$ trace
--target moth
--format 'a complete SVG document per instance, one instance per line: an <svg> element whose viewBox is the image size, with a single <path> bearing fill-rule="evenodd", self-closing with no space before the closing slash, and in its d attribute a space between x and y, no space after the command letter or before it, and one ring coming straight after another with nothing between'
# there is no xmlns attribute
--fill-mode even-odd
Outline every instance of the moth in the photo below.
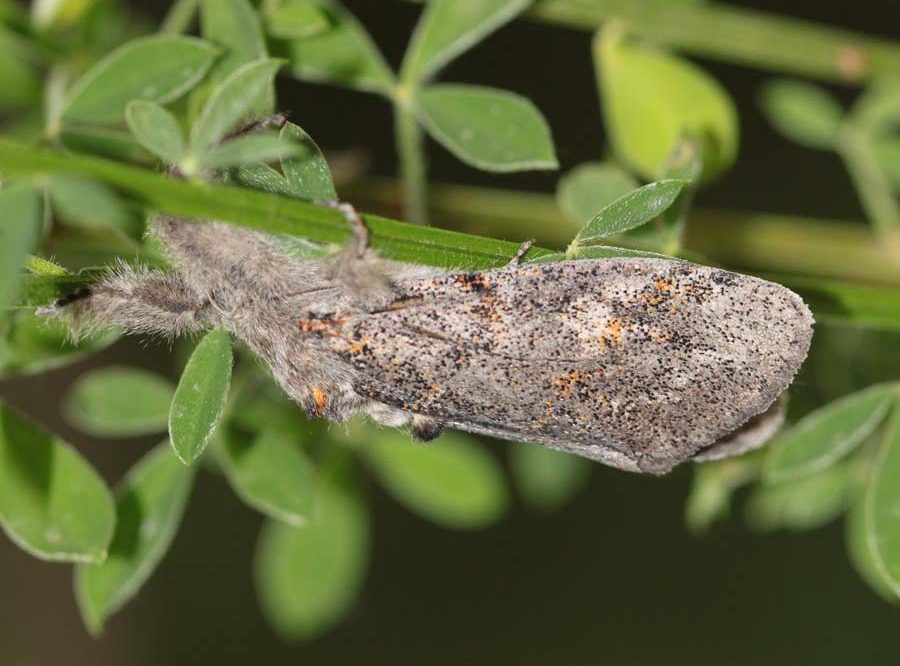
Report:
<svg viewBox="0 0 900 666"><path fill-rule="evenodd" d="M115 324L132 333L178 335L222 326L260 357L283 390L311 416L341 421L359 412L386 426L407 426L415 439L433 440L445 426L504 439L535 442L633 472L665 473L681 462L732 455L761 444L780 425L782 396L808 352L814 320L800 297L784 287L759 279L682 261L651 258L586 259L551 263L520 263L518 257L502 268L473 272L458 272L385 260L368 247L365 226L352 209L341 206L354 230L354 240L344 250L323 258L297 259L282 251L273 236L226 224L160 216L151 223L175 267L170 272L119 267L96 283L41 310L45 314L62 314L76 330Z"/></svg>

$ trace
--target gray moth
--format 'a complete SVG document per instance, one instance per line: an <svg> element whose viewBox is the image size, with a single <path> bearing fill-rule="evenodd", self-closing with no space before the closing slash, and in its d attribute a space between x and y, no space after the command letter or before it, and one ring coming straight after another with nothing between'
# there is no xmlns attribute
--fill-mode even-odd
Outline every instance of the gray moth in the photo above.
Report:
<svg viewBox="0 0 900 666"><path fill-rule="evenodd" d="M282 389L310 415L340 422L359 412L380 424L408 427L415 438L429 441L446 426L510 440L535 442L633 472L665 473L681 462L734 455L759 445L780 425L784 393L807 354L814 320L800 297L784 287L760 279L677 260L650 258L604 258L520 265L517 260L494 270L458 272L385 260L366 246L365 229L352 215L357 241L328 257L298 259L282 251L272 236L226 224L158 216L151 225L168 251L174 271L142 271L120 266L99 282L41 310L66 317L75 330L115 324L132 333L175 335L223 326L263 360Z"/></svg>

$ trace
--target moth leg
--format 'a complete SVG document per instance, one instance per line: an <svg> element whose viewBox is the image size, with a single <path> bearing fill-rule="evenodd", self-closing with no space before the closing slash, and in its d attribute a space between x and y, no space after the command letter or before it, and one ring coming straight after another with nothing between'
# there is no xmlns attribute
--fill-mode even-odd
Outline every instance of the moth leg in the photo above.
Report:
<svg viewBox="0 0 900 666"><path fill-rule="evenodd" d="M423 442L428 442L434 440L442 433L444 426L443 422L433 418L420 415L416 415L412 417L410 425L410 433L414 439Z"/></svg>
<svg viewBox="0 0 900 666"><path fill-rule="evenodd" d="M507 264L508 267L518 267L522 258L534 244L534 240L532 238L521 243L514 256L509 261Z"/></svg>
<svg viewBox="0 0 900 666"><path fill-rule="evenodd" d="M279 112L251 120L239 126L224 136L222 140L223 143L231 139L255 132L270 129L281 129L287 122L288 114L284 112Z"/></svg>
<svg viewBox="0 0 900 666"><path fill-rule="evenodd" d="M435 418L411 413L395 407L376 402L370 402L365 411L371 419L380 425L395 427L408 425L411 436L418 441L427 442L437 438L442 432L444 424Z"/></svg>
<svg viewBox="0 0 900 666"><path fill-rule="evenodd" d="M87 332L109 325L117 325L130 332L163 334L174 336L204 329L212 324L214 316L209 303L195 294L179 275L157 271L139 272L123 266L91 286L82 288L72 294L58 299L52 304L38 309L37 314L45 316L63 316L75 333Z"/></svg>
<svg viewBox="0 0 900 666"><path fill-rule="evenodd" d="M369 231L364 222L360 214L352 204L335 200L316 200L314 203L332 208L337 210L341 213L350 229L352 234L350 245L352 252L357 258L362 259L365 255L368 248L369 238Z"/></svg>
<svg viewBox="0 0 900 666"><path fill-rule="evenodd" d="M767 410L755 416L742 426L694 455L692 459L697 462L704 462L722 459L743 454L761 447L774 436L784 423L787 403L787 392L783 392Z"/></svg>

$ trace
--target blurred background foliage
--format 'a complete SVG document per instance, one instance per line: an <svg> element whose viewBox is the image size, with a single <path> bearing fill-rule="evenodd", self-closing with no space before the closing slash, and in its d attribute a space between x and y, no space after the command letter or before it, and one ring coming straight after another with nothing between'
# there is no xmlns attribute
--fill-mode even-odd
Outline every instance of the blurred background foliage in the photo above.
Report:
<svg viewBox="0 0 900 666"><path fill-rule="evenodd" d="M773 661L890 663L895 657L900 561L900 414L897 383L900 371L900 42L887 5L853 7L827 3L705 2L701 0L447 0L428 3L312 0L209 0L130 4L108 0L0 0L0 173L2 432L0 440L0 523L11 539L1 544L0 644L9 663L180 662L265 660L568 663L753 663ZM247 353L218 330L187 341L128 340L105 330L74 343L60 327L35 318L32 308L89 281L113 259L165 266L164 252L142 235L148 210L214 218L279 233L292 253L319 255L347 236L339 214L305 202L336 194L367 212L374 245L387 256L458 268L501 265L527 237L566 254L533 248L529 260L656 251L771 277L802 293L818 317L813 350L791 392L789 426L765 450L740 458L682 468L660 480L627 475L528 444L504 444L448 432L430 447L413 446L404 434L355 421L343 428L305 420ZM281 108L291 112L286 128L227 140L236 123ZM65 565L75 561L73 601ZM185 178L177 181L160 173L167 164Z"/></svg>

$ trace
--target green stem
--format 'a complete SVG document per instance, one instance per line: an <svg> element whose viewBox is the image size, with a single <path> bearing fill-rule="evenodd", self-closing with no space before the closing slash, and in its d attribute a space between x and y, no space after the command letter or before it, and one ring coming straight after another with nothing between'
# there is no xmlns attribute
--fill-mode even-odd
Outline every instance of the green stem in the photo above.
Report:
<svg viewBox="0 0 900 666"><path fill-rule="evenodd" d="M688 252L701 255L718 264L753 272L788 274L900 286L900 264L886 248L884 243L859 221L844 221L754 212L696 209L688 215L683 244ZM580 227L561 213L552 195L456 185L432 184L430 190L432 214L442 225L469 232L486 232L515 240L533 238L545 245L560 247L568 243ZM369 209L392 211L399 209L400 194L396 181L384 179L368 179L345 186L344 190L352 200ZM628 236L616 240L616 244L628 244Z"/></svg>
<svg viewBox="0 0 900 666"><path fill-rule="evenodd" d="M690 3L667 0L539 0L527 15L539 20L594 31L604 20L617 19L626 22L630 33L703 57L765 69L802 75L831 81L858 82L889 73L900 73L900 44L854 32L721 3Z"/></svg>
<svg viewBox="0 0 900 666"><path fill-rule="evenodd" d="M423 132L411 107L411 101L407 95L396 94L394 101L396 147L404 193L406 219L421 224L428 224L427 182Z"/></svg>
<svg viewBox="0 0 900 666"><path fill-rule="evenodd" d="M779 72L796 74L829 81L858 83L887 74L900 74L900 44L860 33L769 13L729 5L723 2L675 2L671 0L538 0L524 16L533 20L594 32L605 20L622 20L631 33L678 50L711 59Z"/></svg>
<svg viewBox="0 0 900 666"><path fill-rule="evenodd" d="M217 219L269 232L297 234L316 241L339 242L349 238L349 230L341 214L334 209L258 191L207 183L190 183L97 157L60 153L0 137L0 174L40 179L50 173L73 173L98 180L117 188L134 201L152 209L199 219ZM518 243L407 223L367 214L364 218L370 233L371 245L387 257L459 270L489 268L503 265L517 252ZM817 317L851 324L900 329L900 289L868 286L780 275L778 280L793 288L809 301ZM59 276L29 276L26 286L39 287L48 282L69 287L89 280L92 274ZM813 235L804 235L810 254L815 252L821 239ZM534 246L526 255L526 259L535 259L551 251ZM736 244L730 235L727 245ZM508 204L513 195L504 195ZM521 227L515 235L522 238Z"/></svg>
<svg viewBox="0 0 900 666"><path fill-rule="evenodd" d="M845 163L866 214L876 231L888 238L900 231L900 209L894 196L890 181L881 167L866 134L851 121L846 121L841 129L836 148Z"/></svg>
<svg viewBox="0 0 900 666"><path fill-rule="evenodd" d="M190 27L198 8L199 0L174 0L160 25L159 32L169 34L184 34Z"/></svg>

